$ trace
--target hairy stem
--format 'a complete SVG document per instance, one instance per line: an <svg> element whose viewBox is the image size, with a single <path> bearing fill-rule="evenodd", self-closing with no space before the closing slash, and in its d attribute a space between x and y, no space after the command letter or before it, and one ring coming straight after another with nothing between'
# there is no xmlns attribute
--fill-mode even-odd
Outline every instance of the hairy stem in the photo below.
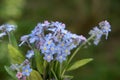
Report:
<svg viewBox="0 0 120 80"><path fill-rule="evenodd" d="M81 44L74 52L69 59L64 69L63 70L62 74L60 75L63 76L69 64L77 53L84 45L94 38L94 35L91 35L87 40L87 41Z"/></svg>

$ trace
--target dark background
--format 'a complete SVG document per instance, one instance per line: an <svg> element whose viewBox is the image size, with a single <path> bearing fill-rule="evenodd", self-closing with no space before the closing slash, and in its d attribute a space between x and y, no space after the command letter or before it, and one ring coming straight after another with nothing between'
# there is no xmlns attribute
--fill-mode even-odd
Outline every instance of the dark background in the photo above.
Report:
<svg viewBox="0 0 120 80"><path fill-rule="evenodd" d="M98 46L96 46L92 45L86 48L81 50L75 57L73 61L78 60L83 58L87 58L91 57L95 60L91 62L83 67L82 67L67 74L74 75L74 79L72 80L120 80L120 0L0 0L0 23L1 25L5 23L10 23L18 25L15 35L19 43L20 36L30 33L31 30L36 26L38 22L43 22L44 20L53 21L59 21L65 23L67 27L66 28L72 32L77 34L81 34L87 37L89 37L88 33L91 28L97 25L98 25L99 22L103 20L108 20L110 23L112 27L112 31L109 35L108 41L103 39L102 40ZM8 75L4 69L4 65L10 65L8 57L7 46L7 37L2 38L4 39L0 39L0 80L12 80L10 76ZM26 54L25 50L26 49L22 49Z"/></svg>

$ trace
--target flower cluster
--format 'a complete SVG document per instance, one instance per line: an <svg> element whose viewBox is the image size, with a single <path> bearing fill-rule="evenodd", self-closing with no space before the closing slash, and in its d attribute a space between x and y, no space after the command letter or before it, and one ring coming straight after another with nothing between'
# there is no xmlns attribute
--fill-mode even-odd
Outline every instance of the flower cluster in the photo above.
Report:
<svg viewBox="0 0 120 80"><path fill-rule="evenodd" d="M94 44L97 45L98 45L98 44L100 41L102 36L105 35L107 40L108 34L111 30L111 27L108 21L104 20L106 21L103 21L99 23L99 27L94 27L93 30L90 31L89 34L94 36Z"/></svg>
<svg viewBox="0 0 120 80"><path fill-rule="evenodd" d="M22 41L20 45L19 45L20 47L23 43L27 42L25 43L32 44L36 44L33 46L40 50L41 54L44 54L44 59L48 61L49 63L52 60L59 60L57 61L62 62L67 59L66 58L69 54L70 56L70 51L74 48L75 48L80 44L85 41L86 41L86 38L85 37L81 35L77 35L72 33L65 29L65 24L61 23L56 21L57 22L50 22L46 21L43 23L38 23L38 25L34 28L36 29L32 30L31 34L25 35L21 37L21 41Z"/></svg>
<svg viewBox="0 0 120 80"><path fill-rule="evenodd" d="M92 58L84 59L74 62L74 64L70 65L71 62L74 57L80 49L86 45L91 41L97 46L100 41L102 36L105 35L106 39L108 38L108 34L111 30L111 26L110 26L109 22L105 21L100 22L98 28L97 26L95 27L89 32L90 36L87 40L83 35L76 35L65 29L65 24L57 21L55 22L51 22L45 21L42 23L38 23L36 27L32 30L30 34L25 35L21 37L19 46L21 46L24 44L28 44L26 45L31 49L29 50L28 50L26 55L25 57L21 54L17 46L18 46L18 45L14 36L14 35L10 32L15 30L15 27L16 26L7 24L0 26L0 38L8 34L10 44L8 44L8 49L10 56L11 57L9 57L11 61L15 61L16 64L12 64L9 69L9 67L5 67L6 70L10 75L12 71L16 72L16 76L18 80L24 80L28 79L28 80L32 79L47 80L66 80L70 79L65 77L65 72L70 70L74 70L78 68L79 67L84 66L76 63L84 63L84 65L89 62L93 60ZM77 49L71 54L72 51L70 50L74 49L75 48ZM26 56L25 62L19 63L22 61L23 61ZM35 64L31 65L30 62L30 60L33 64L35 60ZM35 56L32 61L32 59L31 59L35 54ZM62 62L65 61L64 65L63 66ZM39 54L36 53L40 53L40 57ZM43 59L43 60L41 59L42 57ZM67 60L67 61L64 60L68 59ZM59 60L60 64L58 62ZM15 40L15 44L14 42ZM15 56L14 54L15 52ZM74 69L73 67L74 65Z"/></svg>
<svg viewBox="0 0 120 80"><path fill-rule="evenodd" d="M11 67L12 70L16 70L17 72L16 76L18 79L19 80L26 80L26 76L29 76L32 70L30 67L30 64L28 60L26 59L23 63L19 65L17 64L12 64Z"/></svg>
<svg viewBox="0 0 120 80"><path fill-rule="evenodd" d="M6 35L8 34L6 33L8 33L15 30L15 26L14 25L6 24L5 25L1 25L0 28L0 33L1 31L0 36L0 38Z"/></svg>

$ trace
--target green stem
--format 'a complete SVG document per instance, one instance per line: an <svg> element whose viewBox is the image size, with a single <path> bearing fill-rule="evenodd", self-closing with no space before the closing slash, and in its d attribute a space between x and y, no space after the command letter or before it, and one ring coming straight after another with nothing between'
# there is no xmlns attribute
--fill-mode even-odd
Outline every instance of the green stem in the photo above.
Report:
<svg viewBox="0 0 120 80"><path fill-rule="evenodd" d="M33 48L28 41L26 41L28 45L29 48L33 50L35 50Z"/></svg>
<svg viewBox="0 0 120 80"><path fill-rule="evenodd" d="M51 71L50 71L52 67L51 66L52 62L50 63L49 64L49 80L51 79Z"/></svg>
<svg viewBox="0 0 120 80"><path fill-rule="evenodd" d="M63 71L61 76L63 76L69 64L74 57L81 48L87 43L94 38L94 35L93 35L89 37L86 42L82 43L74 52L69 59Z"/></svg>
<svg viewBox="0 0 120 80"><path fill-rule="evenodd" d="M43 76L43 80L46 80L46 74L47 76L46 71L47 65L48 65L46 61L45 60L43 66L44 64L44 71Z"/></svg>
<svg viewBox="0 0 120 80"><path fill-rule="evenodd" d="M60 63L60 75L59 73L60 80L62 79L61 72L62 74L62 63Z"/></svg>
<svg viewBox="0 0 120 80"><path fill-rule="evenodd" d="M67 65L68 64L69 64L73 58L82 47L92 39L93 39L94 36L90 36L87 40L87 41L82 44L77 48L68 61Z"/></svg>
<svg viewBox="0 0 120 80"><path fill-rule="evenodd" d="M7 32L9 41L10 45L11 43L11 41L9 32Z"/></svg>
<svg viewBox="0 0 120 80"><path fill-rule="evenodd" d="M28 78L27 76L27 80L30 80L29 76Z"/></svg>
<svg viewBox="0 0 120 80"><path fill-rule="evenodd" d="M52 68L51 70L55 78L55 80L59 80L58 79L54 71L53 70Z"/></svg>
<svg viewBox="0 0 120 80"><path fill-rule="evenodd" d="M55 67L55 71L57 69L58 65L58 63L60 62L56 61Z"/></svg>
<svg viewBox="0 0 120 80"><path fill-rule="evenodd" d="M47 79L46 78L46 69L44 69L43 78L43 80Z"/></svg>

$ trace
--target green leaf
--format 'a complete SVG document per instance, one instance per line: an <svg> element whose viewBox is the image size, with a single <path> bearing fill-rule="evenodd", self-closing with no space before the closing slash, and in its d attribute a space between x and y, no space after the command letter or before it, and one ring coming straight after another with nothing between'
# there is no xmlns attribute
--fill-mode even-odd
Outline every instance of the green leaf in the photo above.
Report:
<svg viewBox="0 0 120 80"><path fill-rule="evenodd" d="M35 58L37 70L42 74L43 74L43 69L44 71L43 65L44 67L43 61L44 63L43 56L40 55L40 51L39 51L35 49L34 51L35 53Z"/></svg>
<svg viewBox="0 0 120 80"><path fill-rule="evenodd" d="M69 79L67 80L71 80L73 77L74 76L64 75L62 78L66 80Z"/></svg>
<svg viewBox="0 0 120 80"><path fill-rule="evenodd" d="M43 80L40 74L38 74L40 73L35 70L31 70L33 71L31 72L29 77L27 77L27 80Z"/></svg>
<svg viewBox="0 0 120 80"><path fill-rule="evenodd" d="M17 80L16 75L16 73L9 68L11 67L5 66L4 67L5 69L11 77L15 80Z"/></svg>
<svg viewBox="0 0 120 80"><path fill-rule="evenodd" d="M83 66L84 65L88 63L94 59L90 58L87 58L89 59L84 59L77 61L71 66L66 70L68 71L75 70L76 69Z"/></svg>
<svg viewBox="0 0 120 80"><path fill-rule="evenodd" d="M11 63L15 64L19 64L23 62L25 58L24 57L20 52L19 50L14 47L10 44L8 44L9 57L11 62Z"/></svg>
<svg viewBox="0 0 120 80"><path fill-rule="evenodd" d="M10 44L18 49L18 47L16 39L13 33L14 32L9 32L9 40Z"/></svg>

